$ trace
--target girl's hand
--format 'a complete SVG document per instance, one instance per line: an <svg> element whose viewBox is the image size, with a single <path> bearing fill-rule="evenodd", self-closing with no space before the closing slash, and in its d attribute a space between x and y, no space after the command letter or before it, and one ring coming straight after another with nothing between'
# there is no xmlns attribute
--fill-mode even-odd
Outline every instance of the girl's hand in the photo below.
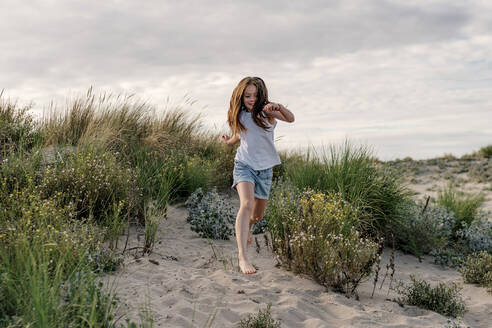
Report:
<svg viewBox="0 0 492 328"><path fill-rule="evenodd" d="M229 139L230 138L226 135L221 135L220 140L221 138L221 141L225 143L226 145L227 143L227 142Z"/></svg>
<svg viewBox="0 0 492 328"><path fill-rule="evenodd" d="M266 111L264 112L269 113L275 111L279 111L281 107L281 105L280 104L272 103L268 103L268 104L264 106L263 111Z"/></svg>

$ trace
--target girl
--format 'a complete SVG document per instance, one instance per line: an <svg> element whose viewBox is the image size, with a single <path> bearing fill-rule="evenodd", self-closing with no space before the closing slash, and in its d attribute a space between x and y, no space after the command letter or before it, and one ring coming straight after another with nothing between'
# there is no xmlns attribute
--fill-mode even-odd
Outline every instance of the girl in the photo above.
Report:
<svg viewBox="0 0 492 328"><path fill-rule="evenodd" d="M246 250L247 244L251 243L250 226L263 218L272 181L273 166L280 164L280 158L275 148L273 131L278 120L289 122L294 122L294 114L281 104L269 102L267 89L263 79L256 77L246 77L241 80L232 93L228 115L228 123L232 133L231 137L222 134L221 139L227 145L231 146L240 141L240 145L235 155L233 177L234 181L232 186L238 193L240 200L240 207L237 214L235 227L238 249L239 267L244 274L256 273L255 269L248 260Z"/></svg>

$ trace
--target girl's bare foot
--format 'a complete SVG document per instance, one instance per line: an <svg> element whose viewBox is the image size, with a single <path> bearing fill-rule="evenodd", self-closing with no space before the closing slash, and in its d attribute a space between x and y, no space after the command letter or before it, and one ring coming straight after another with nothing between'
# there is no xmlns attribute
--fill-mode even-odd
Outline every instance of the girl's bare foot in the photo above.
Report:
<svg viewBox="0 0 492 328"><path fill-rule="evenodd" d="M256 273L256 270L247 260L243 260L239 259L239 267L241 271L245 274L252 274Z"/></svg>

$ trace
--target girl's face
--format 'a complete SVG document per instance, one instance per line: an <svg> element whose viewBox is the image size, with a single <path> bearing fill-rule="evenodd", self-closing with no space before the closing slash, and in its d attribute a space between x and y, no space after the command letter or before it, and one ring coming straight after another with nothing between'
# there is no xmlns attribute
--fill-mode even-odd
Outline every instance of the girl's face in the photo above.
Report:
<svg viewBox="0 0 492 328"><path fill-rule="evenodd" d="M252 111L257 99L257 89L255 85L249 84L246 88L243 94L243 102L245 106L248 111Z"/></svg>

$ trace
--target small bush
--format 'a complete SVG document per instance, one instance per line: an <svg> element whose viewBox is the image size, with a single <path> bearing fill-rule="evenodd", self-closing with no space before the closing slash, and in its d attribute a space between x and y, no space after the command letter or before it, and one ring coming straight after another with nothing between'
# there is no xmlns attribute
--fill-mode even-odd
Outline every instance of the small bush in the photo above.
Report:
<svg viewBox="0 0 492 328"><path fill-rule="evenodd" d="M16 154L11 154L2 161L0 163L0 204L5 197L14 192L26 188L30 188L38 182L39 176L38 172L42 166L41 156L38 154L30 154L30 155L18 153Z"/></svg>
<svg viewBox="0 0 492 328"><path fill-rule="evenodd" d="M421 308L437 312L443 315L454 317L461 316L466 310L465 304L460 294L461 287L460 287L454 283L448 285L441 282L436 287L432 287L429 283L424 280L416 279L412 274L410 277L412 281L410 284L405 284L401 282L395 287L397 293L403 297L399 299L399 302L420 307Z"/></svg>
<svg viewBox="0 0 492 328"><path fill-rule="evenodd" d="M395 237L397 247L404 251L420 257L422 255L445 246L449 241L452 235L452 229L454 228L456 220L454 213L448 211L444 208L433 206L428 206L424 211L424 205L410 201L403 202L398 206L395 217L392 224L392 231Z"/></svg>
<svg viewBox="0 0 492 328"><path fill-rule="evenodd" d="M31 150L41 139L37 126L32 116L27 113L30 108L29 107L17 108L15 104L5 102L1 99L2 94L0 91L0 161L10 153L20 150Z"/></svg>
<svg viewBox="0 0 492 328"><path fill-rule="evenodd" d="M456 244L451 244L450 246L435 250L429 253L434 257L434 263L439 265L446 266L454 268L460 267L465 259L466 259L466 255L468 251L465 247L461 245L461 242Z"/></svg>
<svg viewBox="0 0 492 328"><path fill-rule="evenodd" d="M466 246L470 252L478 252L484 250L492 253L492 227L491 212L480 211L479 212L469 226L457 231L456 235L462 238Z"/></svg>
<svg viewBox="0 0 492 328"><path fill-rule="evenodd" d="M447 210L455 213L456 219L455 227L453 228L453 232L455 232L463 227L466 227L470 225L478 211L479 207L483 204L485 198L484 198L483 194L469 194L459 191L450 183L445 189L438 191L438 198L437 202L439 206L446 208Z"/></svg>
<svg viewBox="0 0 492 328"><path fill-rule="evenodd" d="M206 238L228 240L232 233L231 226L235 219L234 213L232 207L227 201L219 195L215 189L208 192L203 191L203 189L199 188L191 195L185 203L189 211L189 215L187 219L191 226L191 230L197 232L202 238Z"/></svg>
<svg viewBox="0 0 492 328"><path fill-rule="evenodd" d="M465 282L468 283L477 284L488 288L492 294L492 255L486 251L482 251L469 255L459 270L461 273Z"/></svg>
<svg viewBox="0 0 492 328"><path fill-rule="evenodd" d="M69 205L60 208L58 200L54 198L42 199L36 186L14 191L2 200L0 211L0 315L2 325L35 326L45 327L97 325L108 326L114 317L115 307L112 296L97 282L94 272L111 270L107 265L116 266L117 262L109 263L109 259L101 246L103 239L103 229L79 220L72 220L75 216L73 206Z"/></svg>
<svg viewBox="0 0 492 328"><path fill-rule="evenodd" d="M479 151L479 152L483 157L487 158L491 158L492 156L492 145L487 145L489 146L482 147Z"/></svg>
<svg viewBox="0 0 492 328"><path fill-rule="evenodd" d="M0 210L0 246L2 250L0 258L14 259L22 249L32 249L44 250L44 259L49 262L51 266L57 266L57 260L63 258L63 263L70 268L80 262L86 262L87 255L98 251L103 240L103 230L85 222L73 221L75 214L73 206L68 205L63 207L59 207L59 202L54 198L42 199L36 189L24 189L10 194Z"/></svg>
<svg viewBox="0 0 492 328"><path fill-rule="evenodd" d="M256 316L250 315L246 318L241 320L239 324L239 328L280 328L280 323L272 318L271 313L271 304L268 304L266 309L264 311L260 310Z"/></svg>
<svg viewBox="0 0 492 328"><path fill-rule="evenodd" d="M61 205L73 204L76 212L76 217L80 219L89 217L100 223L104 223L107 217L113 217L114 211L118 211L123 216L127 210L134 210L128 206L136 207L137 200L130 203L130 192L136 197L140 194L132 185L131 180L133 175L132 170L121 165L117 160L115 156L107 152L99 152L88 149L67 155L64 160L48 166L43 173L43 179L40 187L45 197L56 196ZM113 204L121 204L114 208Z"/></svg>
<svg viewBox="0 0 492 328"><path fill-rule="evenodd" d="M469 176L479 183L485 183L492 182L492 158L488 158L484 160L478 160L471 163L469 170Z"/></svg>
<svg viewBox="0 0 492 328"><path fill-rule="evenodd" d="M358 211L348 203L338 194L329 194L317 193L308 190L300 193L287 186L284 190L279 190L275 184L268 211L268 224L272 237L273 247L283 265L299 273L304 273L309 275L322 285L341 291L350 295L355 292L360 282L369 275L376 260L376 253L378 249L378 243L361 236L357 229L360 225L358 219Z"/></svg>

